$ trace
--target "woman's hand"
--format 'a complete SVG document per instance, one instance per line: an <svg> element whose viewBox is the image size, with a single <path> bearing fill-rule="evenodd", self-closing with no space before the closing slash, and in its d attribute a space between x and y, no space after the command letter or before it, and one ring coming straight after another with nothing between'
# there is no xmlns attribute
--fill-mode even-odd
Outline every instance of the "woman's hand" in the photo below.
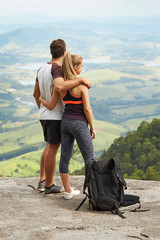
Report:
<svg viewBox="0 0 160 240"><path fill-rule="evenodd" d="M94 139L96 138L96 131L94 129L90 129L90 133L93 140Z"/></svg>
<svg viewBox="0 0 160 240"><path fill-rule="evenodd" d="M40 94L39 101L41 104L43 99L41 95Z"/></svg>

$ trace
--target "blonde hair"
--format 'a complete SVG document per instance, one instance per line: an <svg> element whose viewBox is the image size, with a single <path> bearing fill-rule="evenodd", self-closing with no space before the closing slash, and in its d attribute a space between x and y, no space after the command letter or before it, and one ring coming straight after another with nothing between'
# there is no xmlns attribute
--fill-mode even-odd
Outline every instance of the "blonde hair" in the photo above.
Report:
<svg viewBox="0 0 160 240"><path fill-rule="evenodd" d="M77 66L81 63L83 58L79 55L75 55L71 54L68 52L66 52L63 59L62 64L62 70L64 78L64 80L71 80L77 77L77 75L74 69L74 66L77 65Z"/></svg>

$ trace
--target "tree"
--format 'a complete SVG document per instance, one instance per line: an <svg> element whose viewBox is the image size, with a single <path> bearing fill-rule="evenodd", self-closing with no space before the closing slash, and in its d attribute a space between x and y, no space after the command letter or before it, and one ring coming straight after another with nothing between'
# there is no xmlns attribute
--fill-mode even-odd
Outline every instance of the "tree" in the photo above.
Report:
<svg viewBox="0 0 160 240"><path fill-rule="evenodd" d="M154 167L150 166L147 168L145 175L144 173L144 178L148 180L156 180L156 170L155 172Z"/></svg>
<svg viewBox="0 0 160 240"><path fill-rule="evenodd" d="M115 157L120 159L122 171L125 177L140 179L160 180L160 119L152 119L154 120L150 123L143 121L137 129L137 130L132 132L128 132L125 137L120 137L114 140L113 144L109 148L108 150L104 150L103 154L99 158L99 160L113 158Z"/></svg>

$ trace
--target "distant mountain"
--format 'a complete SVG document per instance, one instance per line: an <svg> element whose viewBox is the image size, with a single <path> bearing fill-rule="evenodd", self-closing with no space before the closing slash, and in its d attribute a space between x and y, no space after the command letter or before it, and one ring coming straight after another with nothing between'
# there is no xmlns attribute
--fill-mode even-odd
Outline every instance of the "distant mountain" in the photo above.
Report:
<svg viewBox="0 0 160 240"><path fill-rule="evenodd" d="M3 52L10 53L22 53L24 54L28 52L31 52L31 48L35 50L36 47L41 52L44 50L49 52L49 44L50 44L52 40L56 39L61 38L65 40L67 44L67 48L68 47L76 50L74 51L79 51L83 50L92 44L95 45L101 43L101 36L99 36L91 30L87 30L63 29L56 28L54 25L40 28L32 27L28 27L17 29L13 31L5 32L0 34L0 46L4 49ZM9 45L11 45L12 43L13 47Z"/></svg>
<svg viewBox="0 0 160 240"><path fill-rule="evenodd" d="M34 62L39 61L39 58L23 55L25 54L14 54L14 52L12 49L13 53L12 54L4 53L5 54L0 53L0 64L4 66L4 65L8 66L6 65L14 65L16 63L23 63Z"/></svg>
<svg viewBox="0 0 160 240"><path fill-rule="evenodd" d="M150 58L154 59L160 55L160 50L157 44L160 42L160 32L159 21L159 17L153 19L149 18L151 21L150 23L147 17L145 23L144 18L139 18L139 22L136 18L135 22L129 18L129 21L125 23L123 18L118 22L114 19L112 23L110 19L105 18L93 23L93 19L80 21L75 19L75 22L69 19L65 22L61 21L57 22L56 18L52 23L48 23L38 24L38 23L23 25L21 22L20 26L16 24L14 29L13 25L0 25L0 35L0 39L1 53L24 54L32 55L32 48L35 56L36 52L49 52L49 44L54 39L61 38L65 40L67 44L67 49L75 53L82 54L86 58L90 58L98 56L109 56L113 59L127 59L128 57L141 59L145 58L150 59ZM9 31L2 32L4 26L8 27Z"/></svg>
<svg viewBox="0 0 160 240"><path fill-rule="evenodd" d="M48 40L49 39L53 36L57 37L57 31L54 29L52 29L52 31L47 30L49 29L42 29L30 27L26 27L28 28L24 28L18 29L14 31L4 33L0 35L0 45L2 46L6 45L10 43L14 43L20 46L20 47L31 46L37 45L42 43L45 45Z"/></svg>

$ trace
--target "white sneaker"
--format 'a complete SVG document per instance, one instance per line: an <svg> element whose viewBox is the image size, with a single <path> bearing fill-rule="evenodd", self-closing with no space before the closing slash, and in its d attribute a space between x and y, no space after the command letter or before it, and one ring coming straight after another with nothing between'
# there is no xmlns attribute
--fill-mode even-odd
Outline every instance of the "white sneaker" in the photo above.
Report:
<svg viewBox="0 0 160 240"><path fill-rule="evenodd" d="M61 194L63 192L65 192L65 190L63 186L61 186L61 191L60 189Z"/></svg>
<svg viewBox="0 0 160 240"><path fill-rule="evenodd" d="M72 192L68 193L69 192L64 192L64 199L67 199L68 200L75 196L80 194L80 192L81 191L77 190L72 189Z"/></svg>

